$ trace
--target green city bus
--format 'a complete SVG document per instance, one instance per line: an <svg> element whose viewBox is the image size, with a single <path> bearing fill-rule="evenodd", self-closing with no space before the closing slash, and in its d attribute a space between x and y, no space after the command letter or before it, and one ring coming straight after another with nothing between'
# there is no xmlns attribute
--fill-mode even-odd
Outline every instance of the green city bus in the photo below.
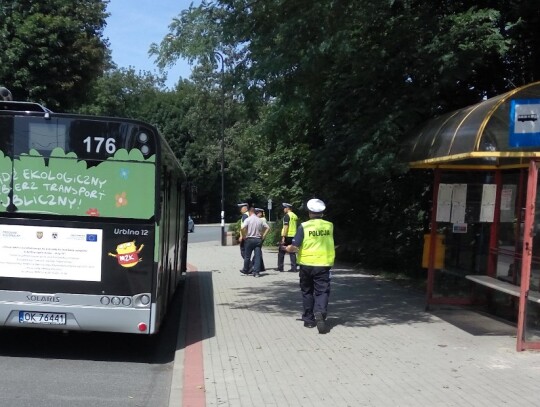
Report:
<svg viewBox="0 0 540 407"><path fill-rule="evenodd" d="M188 185L185 174L167 142L153 126L137 120L54 113L38 104L0 100L0 326L148 334L157 332L186 269Z"/></svg>

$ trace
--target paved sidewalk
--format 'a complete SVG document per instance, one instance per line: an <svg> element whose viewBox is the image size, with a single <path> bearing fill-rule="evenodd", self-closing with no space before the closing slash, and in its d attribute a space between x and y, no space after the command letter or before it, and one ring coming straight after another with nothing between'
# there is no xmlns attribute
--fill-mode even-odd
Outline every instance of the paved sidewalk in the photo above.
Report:
<svg viewBox="0 0 540 407"><path fill-rule="evenodd" d="M188 261L198 271L187 273L186 294L198 295L203 328L196 345L202 345L203 384L183 383L183 374L191 372L193 358L184 366L184 357L188 356L182 345L175 359L170 407L182 406L182 394L195 391L206 406L355 406L385 407L396 406L491 406L537 405L540 380L540 352L515 352L515 327L470 311L448 310L424 311L424 294L404 288L354 269L334 267L328 319L329 333L321 336L316 329L306 329L300 320L301 302L297 273L279 273L273 269L277 263L277 253L264 250L265 265L269 270L258 279L240 274L241 260L238 246L220 246L218 242L189 244ZM186 313L192 312L186 303L181 330L186 328ZM201 404L190 400L182 407L194 407Z"/></svg>

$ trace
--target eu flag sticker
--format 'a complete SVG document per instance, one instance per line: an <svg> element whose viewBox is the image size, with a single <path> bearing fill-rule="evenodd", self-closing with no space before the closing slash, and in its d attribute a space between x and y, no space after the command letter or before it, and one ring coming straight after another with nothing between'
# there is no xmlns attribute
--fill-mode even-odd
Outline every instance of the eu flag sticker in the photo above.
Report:
<svg viewBox="0 0 540 407"><path fill-rule="evenodd" d="M509 124L510 124L509 143L509 147L533 147L540 146L540 99L518 99L516 100L511 100Z"/></svg>
<svg viewBox="0 0 540 407"><path fill-rule="evenodd" d="M91 242L96 242L98 241L98 237L97 234L86 234L86 241Z"/></svg>

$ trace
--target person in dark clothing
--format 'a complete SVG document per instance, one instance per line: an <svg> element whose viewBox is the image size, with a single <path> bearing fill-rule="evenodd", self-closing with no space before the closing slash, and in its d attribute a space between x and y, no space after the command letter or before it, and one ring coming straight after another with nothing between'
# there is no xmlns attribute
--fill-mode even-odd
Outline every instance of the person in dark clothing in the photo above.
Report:
<svg viewBox="0 0 540 407"><path fill-rule="evenodd" d="M326 319L330 290L330 271L335 259L335 253L332 223L322 219L325 208L324 202L318 199L311 199L307 203L310 219L299 226L291 244L286 247L286 251L290 253L298 253L300 286L303 302L303 311L302 318L305 327L312 328L316 326L320 334L327 333Z"/></svg>
<svg viewBox="0 0 540 407"><path fill-rule="evenodd" d="M298 218L296 214L292 211L292 205L288 203L282 203L283 208L285 215L283 219L283 227L281 232L280 249L278 252L278 263L277 267L278 271L283 272L284 270L284 264L285 252L284 247L291 244L292 240L295 235L297 227ZM289 253L290 257L291 267L290 272L297 272L296 252Z"/></svg>

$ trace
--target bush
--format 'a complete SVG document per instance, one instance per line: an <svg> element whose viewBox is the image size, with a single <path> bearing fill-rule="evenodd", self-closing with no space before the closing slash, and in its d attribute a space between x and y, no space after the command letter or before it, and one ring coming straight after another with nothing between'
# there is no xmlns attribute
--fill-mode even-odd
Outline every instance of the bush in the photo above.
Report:
<svg viewBox="0 0 540 407"><path fill-rule="evenodd" d="M280 234L281 229L277 227L275 222L269 222L270 229L269 233L268 233L263 245L265 246L276 247L279 242L281 238L281 232Z"/></svg>
<svg viewBox="0 0 540 407"><path fill-rule="evenodd" d="M230 231L228 232L232 232L234 233L234 237L237 241L239 239L240 235L240 225L241 221L240 218L237 222L229 224L228 230Z"/></svg>

